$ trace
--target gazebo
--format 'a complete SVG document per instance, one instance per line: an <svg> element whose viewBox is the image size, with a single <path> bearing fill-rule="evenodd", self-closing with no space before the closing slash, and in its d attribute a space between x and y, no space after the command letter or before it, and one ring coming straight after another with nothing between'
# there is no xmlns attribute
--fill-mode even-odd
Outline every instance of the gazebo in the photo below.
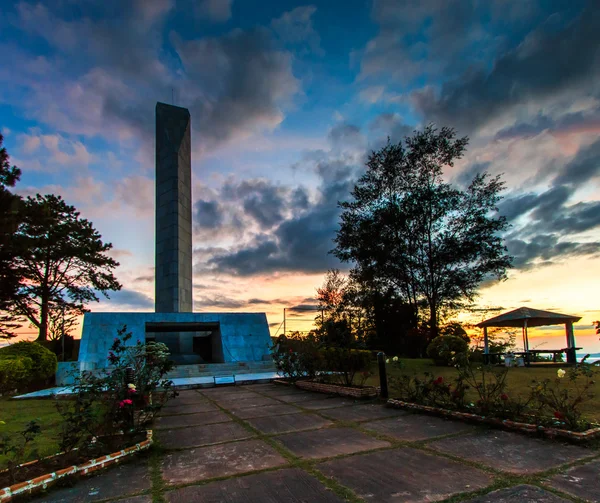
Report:
<svg viewBox="0 0 600 503"><path fill-rule="evenodd" d="M573 329L573 323L579 321L581 317L568 315L523 307L521 307L512 311L502 314L479 323L477 326L483 328L484 334L484 357L488 362L489 355L487 327L522 327L524 351L527 362L530 351L527 331L528 327L533 327L565 324L567 347L560 350L534 351L553 353L566 352L567 360L568 363L576 363L575 349L581 349L575 347L575 339Z"/></svg>

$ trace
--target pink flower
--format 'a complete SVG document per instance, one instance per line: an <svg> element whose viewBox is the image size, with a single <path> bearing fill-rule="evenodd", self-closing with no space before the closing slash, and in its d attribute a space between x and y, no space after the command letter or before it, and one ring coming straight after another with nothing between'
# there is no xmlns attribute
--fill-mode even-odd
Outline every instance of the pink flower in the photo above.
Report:
<svg viewBox="0 0 600 503"><path fill-rule="evenodd" d="M125 399L121 401L119 405L120 408L124 408L127 405L132 405L133 403L131 399Z"/></svg>
<svg viewBox="0 0 600 503"><path fill-rule="evenodd" d="M128 389L128 393L131 394L135 394L136 392L136 390L134 389Z"/></svg>

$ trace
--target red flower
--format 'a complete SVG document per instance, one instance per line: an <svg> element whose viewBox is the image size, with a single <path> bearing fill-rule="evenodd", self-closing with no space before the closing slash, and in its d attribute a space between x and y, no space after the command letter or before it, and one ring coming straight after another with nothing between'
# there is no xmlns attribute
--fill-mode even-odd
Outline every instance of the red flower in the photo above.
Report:
<svg viewBox="0 0 600 503"><path fill-rule="evenodd" d="M444 377L440 376L438 378L433 381L433 383L437 385L441 385L443 382L443 378Z"/></svg>
<svg viewBox="0 0 600 503"><path fill-rule="evenodd" d="M560 412L559 411L555 411L554 413L554 417L560 420L564 419L565 416Z"/></svg>
<svg viewBox="0 0 600 503"><path fill-rule="evenodd" d="M135 394L136 392L136 390L134 389L128 389L127 393L128 392L130 394Z"/></svg>
<svg viewBox="0 0 600 503"><path fill-rule="evenodd" d="M127 405L131 405L133 404L132 400L128 399L124 399L119 403L119 407L122 408L123 408Z"/></svg>
<svg viewBox="0 0 600 503"><path fill-rule="evenodd" d="M503 401L507 401L509 398L507 394L503 393L500 397Z"/></svg>

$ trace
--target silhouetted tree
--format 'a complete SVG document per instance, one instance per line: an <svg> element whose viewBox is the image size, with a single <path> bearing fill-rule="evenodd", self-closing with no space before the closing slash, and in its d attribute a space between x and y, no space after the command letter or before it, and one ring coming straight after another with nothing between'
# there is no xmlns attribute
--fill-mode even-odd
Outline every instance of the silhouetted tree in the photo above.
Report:
<svg viewBox="0 0 600 503"><path fill-rule="evenodd" d="M431 125L396 145L389 143L377 152L372 152L367 161L367 170L352 190L352 200L338 203L342 210L340 227L335 238L336 248L332 251L342 262L352 262L362 275L367 274L380 284L388 286L418 316L422 303L426 304L430 339L438 335L439 313L442 308L456 309L466 300L473 299L481 282L490 277L505 278L505 272L511 263L500 234L508 225L505 218L494 213L504 185L499 176L490 177L485 173L476 175L464 191L442 180L442 169L462 157L468 141L467 137L456 139L454 129L444 127L439 131Z"/></svg>
<svg viewBox="0 0 600 503"><path fill-rule="evenodd" d="M19 218L22 201L21 197L10 192L7 188L15 186L21 175L21 170L15 166L10 166L10 157L6 149L3 145L4 138L0 132L0 338L14 337L14 329L20 326L18 319L8 313L7 308L16 299L21 277L15 265L15 256L19 253L16 244L12 238L19 224Z"/></svg>
<svg viewBox="0 0 600 503"><path fill-rule="evenodd" d="M39 330L38 341L47 341L50 325L64 313L70 316L80 315L87 311L85 303L99 300L95 292L100 292L108 298L108 291L116 291L122 287L111 272L119 264L106 254L113 246L109 243L103 243L99 234L88 220L79 218L79 213L59 196L37 194L35 198L29 197L23 202L22 219L13 238L19 247L20 253L16 260L16 266L24 280L19 286L18 295L9 309L12 314L25 317Z"/></svg>

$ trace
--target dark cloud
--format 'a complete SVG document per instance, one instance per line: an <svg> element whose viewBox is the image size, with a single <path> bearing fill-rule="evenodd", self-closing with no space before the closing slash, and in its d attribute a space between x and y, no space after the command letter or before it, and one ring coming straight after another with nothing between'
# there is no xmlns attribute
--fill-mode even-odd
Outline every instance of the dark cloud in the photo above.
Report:
<svg viewBox="0 0 600 503"><path fill-rule="evenodd" d="M148 275L146 276L140 276L135 278L134 281L137 282L144 282L149 283L154 281L155 279L156 278L152 275Z"/></svg>
<svg viewBox="0 0 600 503"><path fill-rule="evenodd" d="M171 40L182 62L188 82L194 86L186 91L194 128L199 132L199 140L204 147L249 134L259 128L273 128L283 120L282 106L299 90L299 83L292 73L290 54L278 49L273 40L270 32L265 29L257 28L249 31L235 30L219 38L208 37L196 40L182 40L178 34L172 34Z"/></svg>
<svg viewBox="0 0 600 503"><path fill-rule="evenodd" d="M227 253L213 256L208 263L216 269L244 276L271 273L277 271L289 271L311 273L319 273L333 267L340 267L339 261L332 255L328 253L334 246L333 239L337 231L340 210L337 206L337 201L347 199L353 186L352 169L339 160L333 160L329 163L322 159L316 165L317 172L321 174L323 182L320 191L318 200L306 210L283 221L268 235L262 235L256 238L253 243Z"/></svg>
<svg viewBox="0 0 600 503"><path fill-rule="evenodd" d="M247 302L241 300L233 299L220 295L216 295L214 296L203 296L194 298L194 308L205 310L212 308L239 309L243 308L247 306Z"/></svg>
<svg viewBox="0 0 600 503"><path fill-rule="evenodd" d="M121 289L121 290L109 293L110 299L106 299L101 293L96 293L102 303L112 304L138 309L154 309L154 300L150 298L146 295L137 291L128 289Z"/></svg>
<svg viewBox="0 0 600 503"><path fill-rule="evenodd" d="M495 135L495 140L504 140L518 138L526 139L537 136L543 132L547 131L554 134L567 133L574 133L592 131L600 131L600 108L582 110L574 113L567 113L554 117L540 113L532 119L524 122L518 122L502 129Z"/></svg>
<svg viewBox="0 0 600 503"><path fill-rule="evenodd" d="M59 6L51 9L39 4L20 3L17 8L15 24L27 34L43 37L54 50L50 67L54 71L46 76L43 88L31 85L31 75L22 74L12 85L23 85L28 94L27 107L32 116L61 130L77 134L100 135L121 139L134 137L151 146L154 133L154 105L156 101L171 101L171 89L175 90L175 104L190 108L197 152L233 139L245 137L262 129L271 129L283 121L285 109L301 86L292 71L292 54L281 49L272 30L261 28L245 30L237 29L218 37L206 37L196 40L185 40L174 31L166 38L163 33L165 21L174 12L175 2L170 0L119 2L110 0L96 5L85 2L74 12L63 12ZM210 0L202 3L213 14L225 18L231 2ZM31 61L18 61L19 68L27 68L35 58L31 55Z"/></svg>
<svg viewBox="0 0 600 503"><path fill-rule="evenodd" d="M562 240L559 241L559 236L555 234L537 234L529 236L529 240L512 238L506 239L506 244L509 254L514 257L513 266L518 269L525 270L553 264L557 261L561 261L570 257L592 255L597 256L600 252L600 242L585 243ZM527 232L523 232L524 237Z"/></svg>
<svg viewBox="0 0 600 503"><path fill-rule="evenodd" d="M202 18L206 18L214 22L225 22L231 18L231 12L232 0L200 0L195 3L196 13Z"/></svg>
<svg viewBox="0 0 600 503"><path fill-rule="evenodd" d="M558 175L553 181L554 185L561 185L563 184L573 186L580 187L591 180L595 177L600 174L600 140L596 140L594 143L579 150L575 157L561 169Z"/></svg>
<svg viewBox="0 0 600 503"><path fill-rule="evenodd" d="M600 54L597 49L600 42L600 3L590 0L580 15L562 28L560 16L552 16L543 24L528 34L520 45L497 58L491 71L480 69L465 73L461 78L445 83L438 97L431 87L414 93L414 103L425 118L443 124L453 124L464 132L469 132L524 103L541 105L545 100L569 93L570 98L585 97L598 91L597 79L600 74Z"/></svg>
<svg viewBox="0 0 600 503"><path fill-rule="evenodd" d="M193 220L194 224L202 228L213 229L220 227L223 223L224 218L223 213L217 201L205 201L201 199L194 203L194 209Z"/></svg>
<svg viewBox="0 0 600 503"><path fill-rule="evenodd" d="M281 40L285 43L299 48L301 52L305 53L312 52L322 56L324 53L320 46L320 37L313 26L312 17L317 10L315 6L309 5L307 6L301 6L283 14L279 18L275 19L271 22L271 26Z"/></svg>
<svg viewBox="0 0 600 503"><path fill-rule="evenodd" d="M392 113L382 113L373 119L368 128L373 132L383 134L384 137L375 142L376 144L371 145L371 149L375 150L384 145L389 136L391 142L396 143L403 141L406 136L410 136L414 129L414 127L406 124L398 114Z"/></svg>

